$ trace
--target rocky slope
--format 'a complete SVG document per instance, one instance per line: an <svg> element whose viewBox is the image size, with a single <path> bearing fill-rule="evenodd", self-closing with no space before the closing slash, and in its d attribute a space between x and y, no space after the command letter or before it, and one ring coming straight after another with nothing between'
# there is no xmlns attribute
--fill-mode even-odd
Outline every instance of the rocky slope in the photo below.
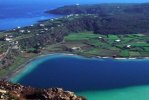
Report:
<svg viewBox="0 0 149 100"><path fill-rule="evenodd" d="M58 88L42 89L37 89L29 87L26 87L19 84L13 84L9 82L4 81L0 81L0 99L5 100L29 100L27 99L32 100L87 100L83 97L76 96L73 92L67 91L62 90L64 89Z"/></svg>

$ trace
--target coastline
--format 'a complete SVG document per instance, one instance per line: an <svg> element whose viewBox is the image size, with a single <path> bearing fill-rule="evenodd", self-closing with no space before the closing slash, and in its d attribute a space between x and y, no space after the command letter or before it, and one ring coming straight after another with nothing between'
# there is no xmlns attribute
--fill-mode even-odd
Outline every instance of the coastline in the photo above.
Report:
<svg viewBox="0 0 149 100"><path fill-rule="evenodd" d="M100 59L104 60L109 59L120 61L130 61L128 60L132 61L136 61L137 60L138 61L139 60L143 61L141 60L145 60L149 59L149 57L145 57L139 58L135 57L137 58L123 58L119 57L115 58L111 57L102 57L98 56L94 57L88 57L76 54L70 53L51 53L47 54L42 54L32 58L27 61L20 66L15 70L10 73L3 78L4 80L11 81L11 79L18 75L18 74L26 69L29 69L27 68L28 66L27 65L34 61L36 61L38 59L45 57L47 57L48 61L50 58L49 56L61 55L68 56L73 56L80 57L84 59L88 59L92 60L96 59L94 60L100 60Z"/></svg>

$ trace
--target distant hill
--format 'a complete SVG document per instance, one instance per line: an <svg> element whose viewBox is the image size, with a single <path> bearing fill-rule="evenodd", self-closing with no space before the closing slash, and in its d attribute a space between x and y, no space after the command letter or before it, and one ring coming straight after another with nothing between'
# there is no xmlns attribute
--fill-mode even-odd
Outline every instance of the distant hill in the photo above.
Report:
<svg viewBox="0 0 149 100"><path fill-rule="evenodd" d="M69 14L96 14L101 15L105 14L107 15L122 14L129 14L140 13L149 14L149 3L144 3L142 4L104 4L88 5L75 5L65 6L52 10L48 11L49 13L58 14L66 14L64 15Z"/></svg>
<svg viewBox="0 0 149 100"><path fill-rule="evenodd" d="M131 4L127 3L129 4L104 4L86 5L74 5L66 6L55 9L48 11L48 13L57 14L69 15L72 14L92 14L97 15L100 20L97 20L97 18L95 22L97 24L92 26L94 27L98 27L95 30L96 33L106 33L113 34L113 33L117 34L122 33L120 34L140 33L149 34L149 3L144 3L140 4L136 3Z"/></svg>

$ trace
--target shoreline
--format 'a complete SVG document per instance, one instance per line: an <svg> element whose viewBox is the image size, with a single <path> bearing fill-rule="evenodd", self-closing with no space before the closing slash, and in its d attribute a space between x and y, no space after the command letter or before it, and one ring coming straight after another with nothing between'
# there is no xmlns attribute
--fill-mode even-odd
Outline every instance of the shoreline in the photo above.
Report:
<svg viewBox="0 0 149 100"><path fill-rule="evenodd" d="M67 55L72 56L76 54L74 54L60 53L48 53L50 54L45 54L44 56L44 54L36 56L36 57L31 58L27 61L21 65L15 70L4 77L1 79L7 80L5 81L10 81L12 77L16 76L18 74L23 70L26 69L27 65L33 61L34 61L40 58L52 55L59 54ZM79 56L79 55L78 54L78 56Z"/></svg>
<svg viewBox="0 0 149 100"><path fill-rule="evenodd" d="M6 76L5 75L3 79L7 81L11 81L11 79L19 74L19 73L27 68L27 65L36 60L43 57L46 57L54 55L58 55L71 56L75 56L87 59L92 59L90 60L94 59L92 60L97 59L95 60L104 59L102 60L110 59L119 61L122 60L122 61L129 60L133 61L138 60L144 60L149 59L149 57L145 57L139 58L135 57L131 58L127 58L117 57L113 58L115 57L102 57L98 56L92 57L88 57L76 54L70 53L51 53L47 54L42 54L30 59L18 67L18 68L7 75Z"/></svg>

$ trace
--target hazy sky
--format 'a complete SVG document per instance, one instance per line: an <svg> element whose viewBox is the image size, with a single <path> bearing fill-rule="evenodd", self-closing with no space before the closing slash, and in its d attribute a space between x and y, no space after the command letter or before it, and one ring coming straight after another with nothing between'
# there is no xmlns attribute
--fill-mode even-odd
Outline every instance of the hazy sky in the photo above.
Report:
<svg viewBox="0 0 149 100"><path fill-rule="evenodd" d="M121 3L123 2L126 3L132 3L130 2L135 3L140 2L138 3L143 2L149 2L149 0L0 0L0 4L23 4L38 3L49 3L53 2L60 3L68 2L77 3L116 3L114 2L119 3L117 2Z"/></svg>

